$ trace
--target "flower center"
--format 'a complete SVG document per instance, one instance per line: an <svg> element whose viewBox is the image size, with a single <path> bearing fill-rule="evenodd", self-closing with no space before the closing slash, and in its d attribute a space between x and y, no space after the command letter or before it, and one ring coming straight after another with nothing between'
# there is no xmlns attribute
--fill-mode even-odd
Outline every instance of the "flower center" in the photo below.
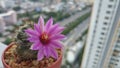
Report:
<svg viewBox="0 0 120 68"><path fill-rule="evenodd" d="M40 40L43 44L47 44L49 42L49 38L48 34L44 33L40 36Z"/></svg>

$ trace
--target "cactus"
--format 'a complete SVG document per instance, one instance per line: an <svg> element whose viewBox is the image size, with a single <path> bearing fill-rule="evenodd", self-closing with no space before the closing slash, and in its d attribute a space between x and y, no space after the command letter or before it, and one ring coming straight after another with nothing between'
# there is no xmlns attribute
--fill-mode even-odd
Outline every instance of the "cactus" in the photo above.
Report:
<svg viewBox="0 0 120 68"><path fill-rule="evenodd" d="M35 56L37 55L37 51L30 50L30 46L33 44L31 43L27 40L27 36L24 31L25 29L30 28L34 25L28 24L27 24L21 27L20 28L17 33L18 33L16 36L15 41L17 46L15 52L19 59L18 61L23 60L21 61L27 60L34 59L38 58Z"/></svg>

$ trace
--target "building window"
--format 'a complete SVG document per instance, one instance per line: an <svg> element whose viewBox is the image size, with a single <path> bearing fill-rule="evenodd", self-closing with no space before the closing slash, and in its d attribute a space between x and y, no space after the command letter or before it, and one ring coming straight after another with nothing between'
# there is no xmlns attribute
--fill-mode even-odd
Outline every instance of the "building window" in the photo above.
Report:
<svg viewBox="0 0 120 68"><path fill-rule="evenodd" d="M114 64L117 66L119 64Z"/></svg>
<svg viewBox="0 0 120 68"><path fill-rule="evenodd" d="M92 31L95 33L96 31L97 30Z"/></svg>
<svg viewBox="0 0 120 68"><path fill-rule="evenodd" d="M95 66L96 65L91 66L94 68Z"/></svg>
<svg viewBox="0 0 120 68"><path fill-rule="evenodd" d="M103 32L100 34L105 35L105 33Z"/></svg>
<svg viewBox="0 0 120 68"><path fill-rule="evenodd" d="M119 37L120 39L120 34Z"/></svg>
<svg viewBox="0 0 120 68"><path fill-rule="evenodd" d="M110 64L113 64L113 62L110 62Z"/></svg>
<svg viewBox="0 0 120 68"><path fill-rule="evenodd" d="M106 11L107 14L110 14L110 11Z"/></svg>
<svg viewBox="0 0 120 68"><path fill-rule="evenodd" d="M96 54L97 57L100 55Z"/></svg>
<svg viewBox="0 0 120 68"><path fill-rule="evenodd" d="M95 64L96 64L96 62L92 62Z"/></svg>
<svg viewBox="0 0 120 68"><path fill-rule="evenodd" d="M95 52L100 53L100 51L98 50Z"/></svg>
<svg viewBox="0 0 120 68"><path fill-rule="evenodd" d="M111 55L116 56L118 55L114 53Z"/></svg>
<svg viewBox="0 0 120 68"><path fill-rule="evenodd" d="M91 43L91 46L93 46L93 43ZM93 41L92 40L92 42L93 42Z"/></svg>
<svg viewBox="0 0 120 68"><path fill-rule="evenodd" d="M95 36L93 33L92 37L94 38ZM92 41L94 40L93 38Z"/></svg>
<svg viewBox="0 0 120 68"><path fill-rule="evenodd" d="M112 5L108 5L108 8L112 8Z"/></svg>
<svg viewBox="0 0 120 68"><path fill-rule="evenodd" d="M3 18L7 19L11 17L9 16L4 16Z"/></svg>
<svg viewBox="0 0 120 68"><path fill-rule="evenodd" d="M111 2L115 0L110 0Z"/></svg>
<svg viewBox="0 0 120 68"><path fill-rule="evenodd" d="M106 28L104 27L101 29L106 30Z"/></svg>
<svg viewBox="0 0 120 68"><path fill-rule="evenodd" d="M101 47L102 46L98 46L99 50Z"/></svg>
<svg viewBox="0 0 120 68"><path fill-rule="evenodd" d="M110 18L106 16L105 19L109 20L108 19Z"/></svg>
<svg viewBox="0 0 120 68"><path fill-rule="evenodd" d="M117 40L117 41L119 44L120 40Z"/></svg>
<svg viewBox="0 0 120 68"><path fill-rule="evenodd" d="M97 18L99 18L99 15L97 15Z"/></svg>
<svg viewBox="0 0 120 68"><path fill-rule="evenodd" d="M97 28L97 25L95 25L95 28Z"/></svg>
<svg viewBox="0 0 120 68"><path fill-rule="evenodd" d="M119 62L119 60L115 60L118 62Z"/></svg>
<svg viewBox="0 0 120 68"><path fill-rule="evenodd" d="M99 42L99 44L102 44L102 42Z"/></svg>
<svg viewBox="0 0 120 68"><path fill-rule="evenodd" d="M101 37L99 38L102 40L105 38Z"/></svg>
<svg viewBox="0 0 120 68"><path fill-rule="evenodd" d="M96 58L94 58L94 60L99 60Z"/></svg>
<svg viewBox="0 0 120 68"><path fill-rule="evenodd" d="M112 58L110 59L113 61L116 59Z"/></svg>
<svg viewBox="0 0 120 68"><path fill-rule="evenodd" d="M98 20L96 20L96 23L98 23Z"/></svg>
<svg viewBox="0 0 120 68"><path fill-rule="evenodd" d="M98 13L100 13L100 7L98 10ZM101 6L101 4L98 5Z"/></svg>
<svg viewBox="0 0 120 68"><path fill-rule="evenodd" d="M104 25L107 25L109 23L105 22L104 21Z"/></svg>

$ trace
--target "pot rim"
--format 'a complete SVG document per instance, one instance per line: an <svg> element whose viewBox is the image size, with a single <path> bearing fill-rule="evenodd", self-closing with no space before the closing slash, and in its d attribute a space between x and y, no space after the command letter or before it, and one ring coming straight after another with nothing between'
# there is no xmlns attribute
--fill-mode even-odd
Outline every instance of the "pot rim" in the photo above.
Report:
<svg viewBox="0 0 120 68"><path fill-rule="evenodd" d="M7 64L6 63L4 58L5 54L5 53L11 46L15 44L15 42L13 42L9 44L7 48L3 51L2 55L1 59L2 57L2 61L3 65L4 65L8 68L12 68ZM62 51L61 49L61 54L55 62L50 66L47 68L51 67L50 68L54 66L56 64L62 59L62 54L63 56Z"/></svg>

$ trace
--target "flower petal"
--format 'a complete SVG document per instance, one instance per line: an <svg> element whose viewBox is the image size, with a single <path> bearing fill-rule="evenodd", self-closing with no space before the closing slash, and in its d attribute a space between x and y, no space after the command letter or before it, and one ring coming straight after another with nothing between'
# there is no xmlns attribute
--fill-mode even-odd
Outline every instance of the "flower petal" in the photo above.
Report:
<svg viewBox="0 0 120 68"><path fill-rule="evenodd" d="M38 24L41 30L41 32L44 32L44 20L41 15L38 22Z"/></svg>
<svg viewBox="0 0 120 68"><path fill-rule="evenodd" d="M48 33L51 34L52 34L52 32L56 30L59 26L58 22L57 24L53 25L49 30Z"/></svg>
<svg viewBox="0 0 120 68"><path fill-rule="evenodd" d="M30 37L26 40L29 40L31 42L35 42L40 39L37 37Z"/></svg>
<svg viewBox="0 0 120 68"><path fill-rule="evenodd" d="M36 31L37 32L39 33L37 34L41 34L42 33L38 24L34 24L34 28Z"/></svg>
<svg viewBox="0 0 120 68"><path fill-rule="evenodd" d="M37 56L37 60L39 61L43 59L44 57L43 51L41 50L39 50Z"/></svg>
<svg viewBox="0 0 120 68"><path fill-rule="evenodd" d="M56 29L56 33L60 33L66 28L62 27L58 27L60 28Z"/></svg>
<svg viewBox="0 0 120 68"><path fill-rule="evenodd" d="M53 24L53 18L50 18L47 22L45 26L44 23L44 19L41 17L40 16L38 23L39 24L34 24L34 31L33 29L29 29L25 30L26 34L29 35L28 40L33 43L30 49L33 50L38 50L38 52L37 56L38 60L42 60L44 57L45 56L47 58L51 57L50 56L56 59L58 58L58 54L56 49L58 48L62 49L60 48L63 48L62 44L59 40L63 39L65 36L61 34L60 34L64 29L64 27L60 27L60 25L58 23L54 25ZM48 38L50 39L46 39L45 37L45 41L47 40L51 41L46 44L43 44L44 39L42 39L40 38L43 37L44 38L44 33L49 36Z"/></svg>
<svg viewBox="0 0 120 68"><path fill-rule="evenodd" d="M51 27L53 23L53 18L50 18L47 22L45 26L46 31L49 30L50 26Z"/></svg>
<svg viewBox="0 0 120 68"><path fill-rule="evenodd" d="M53 47L49 47L49 48L51 52L51 56L56 59L58 58L58 54L54 48Z"/></svg>
<svg viewBox="0 0 120 68"><path fill-rule="evenodd" d="M53 35L49 38L52 40L60 40L65 38L65 35L61 34L56 34L58 35Z"/></svg>
<svg viewBox="0 0 120 68"><path fill-rule="evenodd" d="M32 35L33 36L39 36L39 34L35 31L31 29L26 29L28 30L24 30L26 31L24 32L30 36Z"/></svg>
<svg viewBox="0 0 120 68"><path fill-rule="evenodd" d="M50 51L48 47L46 46L45 45L43 51L45 56L47 57L45 58L49 58L50 56L50 52L49 54Z"/></svg>
<svg viewBox="0 0 120 68"><path fill-rule="evenodd" d="M37 42L33 44L30 49L33 50L39 50L43 48L43 45L39 42Z"/></svg>
<svg viewBox="0 0 120 68"><path fill-rule="evenodd" d="M59 41L54 41L56 40L52 41L51 42L51 46L55 48L63 48L62 43Z"/></svg>
<svg viewBox="0 0 120 68"><path fill-rule="evenodd" d="M63 27L59 27L52 32L54 34L58 34L62 32L65 28Z"/></svg>

